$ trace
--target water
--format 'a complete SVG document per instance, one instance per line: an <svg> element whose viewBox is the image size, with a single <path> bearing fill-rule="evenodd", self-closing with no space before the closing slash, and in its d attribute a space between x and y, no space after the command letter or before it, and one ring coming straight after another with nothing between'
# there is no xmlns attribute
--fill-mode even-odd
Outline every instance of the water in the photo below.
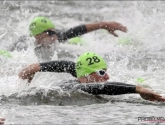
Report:
<svg viewBox="0 0 165 125"><path fill-rule="evenodd" d="M102 2L96 1L46 1L32 1L28 2L24 1L5 1L0 4L1 11L0 12L1 17L0 22L1 25L0 30L0 49L10 50L20 37L25 36L28 38L24 41L28 50L16 51L17 50L11 52L13 58L7 58L1 57L0 66L0 71L1 75L0 80L0 117L6 117L6 124L160 124L155 122L154 123L142 122L138 121L138 117L148 117L152 116L159 117L164 117L164 103L153 102L145 101L138 95L104 96L94 96L86 93L78 92L75 93L64 91L58 86L62 80L75 79L68 74L44 73L37 73L35 77L29 86L26 81L20 80L18 76L19 71L25 66L38 61L33 50L33 38L29 37L28 26L33 17L39 15L48 16L55 23L57 28L62 29L66 29L81 24L102 21L116 21L121 23L127 27L129 31L126 34L116 30L120 37L128 37L131 39L131 43L127 45L118 44L119 39L101 30L95 31L82 36L88 43L87 47L64 44L60 44L60 47L64 50L75 55L78 55L89 50L100 54L107 60L109 68L108 72L110 75L110 81L119 81L137 85L142 85L163 95L165 89L164 80L165 82L164 71L165 67L164 54L165 49L164 36L165 28L163 28L165 24L164 15L165 1L138 1L128 1L121 2L117 1L106 1ZM137 78L143 78L145 81L141 83L137 82ZM75 58L68 59L75 61Z"/></svg>

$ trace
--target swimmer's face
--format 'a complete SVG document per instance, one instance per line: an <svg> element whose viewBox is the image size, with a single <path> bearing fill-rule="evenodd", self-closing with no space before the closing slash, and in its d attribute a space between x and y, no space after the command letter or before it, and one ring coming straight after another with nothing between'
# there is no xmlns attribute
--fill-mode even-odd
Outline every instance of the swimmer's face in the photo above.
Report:
<svg viewBox="0 0 165 125"><path fill-rule="evenodd" d="M89 82L104 82L108 80L109 79L109 75L107 73L107 69L100 69L102 70L97 70L97 71L92 73L88 76L89 78Z"/></svg>
<svg viewBox="0 0 165 125"><path fill-rule="evenodd" d="M36 40L37 44L45 44L46 45L54 43L57 39L57 37L54 29L49 29L51 30L48 30L35 36L34 36Z"/></svg>
<svg viewBox="0 0 165 125"><path fill-rule="evenodd" d="M96 70L98 71L94 72L87 76L80 78L79 79L80 82L83 83L92 83L101 82L105 82L110 78L108 74L107 73L107 69L102 69L100 70Z"/></svg>

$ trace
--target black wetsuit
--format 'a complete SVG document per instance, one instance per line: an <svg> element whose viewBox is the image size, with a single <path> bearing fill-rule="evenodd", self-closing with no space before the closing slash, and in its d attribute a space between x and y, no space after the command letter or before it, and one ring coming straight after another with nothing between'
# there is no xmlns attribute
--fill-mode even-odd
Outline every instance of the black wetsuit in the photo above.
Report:
<svg viewBox="0 0 165 125"><path fill-rule="evenodd" d="M103 84L98 84L100 83L92 84L80 84L79 88L84 91L90 93L97 95L100 94L112 95L127 94L136 93L136 86L134 85L127 84L119 82L106 82ZM74 77L78 77L76 76L75 63L71 61L66 61L62 60L60 61L53 61L42 63L40 63L41 72L64 72L69 73Z"/></svg>
<svg viewBox="0 0 165 125"><path fill-rule="evenodd" d="M87 30L85 25L81 25L76 27L75 27L68 30L64 32L59 31L61 30L56 30L56 34L59 41L59 42L63 42L68 39L76 37L84 34L87 33Z"/></svg>

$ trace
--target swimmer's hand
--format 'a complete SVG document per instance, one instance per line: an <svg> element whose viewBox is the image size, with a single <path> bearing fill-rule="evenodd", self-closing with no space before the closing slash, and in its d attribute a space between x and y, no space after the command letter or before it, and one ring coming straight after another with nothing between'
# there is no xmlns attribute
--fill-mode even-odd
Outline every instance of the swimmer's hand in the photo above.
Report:
<svg viewBox="0 0 165 125"><path fill-rule="evenodd" d="M19 76L19 78L23 79L27 79L29 83L30 83L34 76L36 72L40 71L40 66L37 62L37 64L32 64L26 67L20 72L18 76Z"/></svg>
<svg viewBox="0 0 165 125"><path fill-rule="evenodd" d="M118 35L114 32L117 30L124 32L127 32L127 27L126 27L119 23L115 22L103 22L101 27L107 30L108 31L110 31L108 32L116 37L118 37Z"/></svg>
<svg viewBox="0 0 165 125"><path fill-rule="evenodd" d="M99 23L87 24L85 25L87 30L87 32L89 32L100 29L105 29L106 30L111 34L117 37L119 36L114 32L117 30L124 32L127 32L127 27L122 25L123 24L121 24L117 22L97 22Z"/></svg>
<svg viewBox="0 0 165 125"><path fill-rule="evenodd" d="M139 93L142 98L146 100L153 101L161 101L165 102L165 98L164 98L160 95L152 91L147 89L140 86L136 86L136 92Z"/></svg>

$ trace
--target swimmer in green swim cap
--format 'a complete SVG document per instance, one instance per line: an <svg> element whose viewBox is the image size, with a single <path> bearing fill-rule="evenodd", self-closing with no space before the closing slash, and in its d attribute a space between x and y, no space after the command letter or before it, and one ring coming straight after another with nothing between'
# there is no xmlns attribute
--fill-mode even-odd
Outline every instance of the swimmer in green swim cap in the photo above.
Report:
<svg viewBox="0 0 165 125"><path fill-rule="evenodd" d="M29 26L30 36L33 36L35 39L35 52L38 58L39 57L43 57L39 55L47 53L47 55L46 57L50 56L50 59L47 59L47 61L50 60L53 55L55 50L56 50L56 43L61 42L59 43L63 43L68 40L72 38L76 38L74 39L72 39L70 43L78 44L77 43L78 40L80 43L83 41L80 42L79 37L80 36L87 33L100 29L104 29L108 31L111 34L117 37L118 35L114 32L117 30L124 32L127 32L127 28L119 23L115 22L101 22L88 24L84 24L68 29L70 30L64 31L57 30L54 24L49 18L42 16L37 16L31 21ZM51 52L46 51L42 51L45 49L50 49ZM51 54L48 54L49 53Z"/></svg>
<svg viewBox="0 0 165 125"><path fill-rule="evenodd" d="M109 82L108 79L110 78L107 71L108 67L105 61L102 57L95 53L91 52L86 52L79 56L79 57L76 62L65 60L58 60L47 62L38 63L27 66L19 73L19 77L23 79L27 79L31 81L33 77L36 72L56 72L61 73L63 72L71 74L73 77L77 78L77 84L79 84L79 89L85 92L96 95L102 94L107 95L111 95L132 94L139 94L143 99L151 101L165 101L165 98L164 98L160 95L150 90L138 85L129 84L120 82Z"/></svg>

